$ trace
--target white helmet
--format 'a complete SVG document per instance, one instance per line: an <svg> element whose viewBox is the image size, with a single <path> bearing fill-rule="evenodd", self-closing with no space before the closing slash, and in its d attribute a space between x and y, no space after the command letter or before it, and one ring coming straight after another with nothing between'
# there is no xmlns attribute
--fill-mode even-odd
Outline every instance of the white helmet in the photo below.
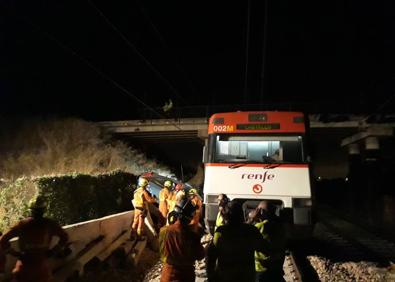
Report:
<svg viewBox="0 0 395 282"><path fill-rule="evenodd" d="M148 183L149 183L147 179L142 177L139 177L138 182L138 187L144 187L148 185Z"/></svg>

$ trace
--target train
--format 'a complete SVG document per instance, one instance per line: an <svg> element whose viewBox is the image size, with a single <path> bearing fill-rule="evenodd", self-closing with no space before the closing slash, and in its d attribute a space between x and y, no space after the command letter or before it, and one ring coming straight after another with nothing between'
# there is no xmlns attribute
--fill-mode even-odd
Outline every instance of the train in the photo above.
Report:
<svg viewBox="0 0 395 282"><path fill-rule="evenodd" d="M239 112L217 113L210 117L208 127L208 138L203 150L204 176L203 192L204 206L204 222L207 229L213 232L218 209L217 198L220 193L226 194L231 200L236 200L242 203L245 216L263 200L267 200L276 205L278 215L287 223L292 237L309 237L314 225L311 171L311 162L308 149L308 122L304 113L287 111L250 111L246 112L238 111Z"/></svg>

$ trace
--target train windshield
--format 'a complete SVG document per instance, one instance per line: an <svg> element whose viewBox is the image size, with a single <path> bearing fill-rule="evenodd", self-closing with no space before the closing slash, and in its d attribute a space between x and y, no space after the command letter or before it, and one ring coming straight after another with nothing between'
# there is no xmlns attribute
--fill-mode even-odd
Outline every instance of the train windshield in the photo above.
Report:
<svg viewBox="0 0 395 282"><path fill-rule="evenodd" d="M211 151L212 161L219 163L233 163L237 162L244 163L300 163L305 162L305 158L304 154L302 136L260 136L248 135L232 136L223 134L225 135L212 135L210 140L212 145L213 150Z"/></svg>

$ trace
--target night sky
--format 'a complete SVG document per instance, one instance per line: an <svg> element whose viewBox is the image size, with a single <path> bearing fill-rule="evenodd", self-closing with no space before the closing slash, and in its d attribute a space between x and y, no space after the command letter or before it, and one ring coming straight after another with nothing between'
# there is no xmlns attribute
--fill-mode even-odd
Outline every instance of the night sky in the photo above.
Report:
<svg viewBox="0 0 395 282"><path fill-rule="evenodd" d="M295 109L316 112L370 113L380 111L395 112L395 72L395 29L394 4L390 1L312 1L304 2L288 0L252 1L125 1L7 0L0 3L0 116L75 116L91 120L108 120L141 118L149 111L146 106L160 108L171 98L176 107L190 107L187 112L202 116L194 107L204 105L216 106L229 105L235 108L276 109Z"/></svg>

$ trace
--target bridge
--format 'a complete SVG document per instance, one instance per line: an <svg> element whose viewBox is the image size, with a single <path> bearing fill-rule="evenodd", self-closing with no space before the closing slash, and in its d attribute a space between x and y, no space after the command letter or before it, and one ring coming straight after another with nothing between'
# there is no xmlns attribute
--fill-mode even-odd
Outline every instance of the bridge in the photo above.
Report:
<svg viewBox="0 0 395 282"><path fill-rule="evenodd" d="M386 140L393 135L395 124L395 116L391 115L372 116L335 114L314 114L309 116L310 136L313 150L317 152L315 159L317 165L315 169L318 169L315 174L324 176L328 172L327 167L331 166L338 170L333 176L328 175L328 177L344 177L348 168L348 155L359 155L367 150L372 151L381 150L387 152L392 152L392 146L387 144ZM162 147L168 144L178 144L185 143L190 144L191 149L194 145L195 157L201 156L201 149L207 139L208 117L196 118L156 119L149 119L99 122L98 125L110 133L121 138L126 139L132 143L144 143L144 146ZM180 150L179 145L172 145L177 147L169 147L168 151Z"/></svg>
<svg viewBox="0 0 395 282"><path fill-rule="evenodd" d="M173 139L196 138L207 139L208 118L178 118L174 119L151 119L115 121L98 122L99 126L114 134L127 135L133 138L142 139L168 138ZM328 130L335 129L352 129L358 132L366 131L368 134L365 136L377 135L382 136L390 133L390 128L395 127L395 118L389 122L372 122L367 120L366 116L354 115L327 115L323 116L318 114L313 115L309 115L309 123L313 134L318 129L324 129ZM386 134L378 133L382 128L386 128Z"/></svg>

